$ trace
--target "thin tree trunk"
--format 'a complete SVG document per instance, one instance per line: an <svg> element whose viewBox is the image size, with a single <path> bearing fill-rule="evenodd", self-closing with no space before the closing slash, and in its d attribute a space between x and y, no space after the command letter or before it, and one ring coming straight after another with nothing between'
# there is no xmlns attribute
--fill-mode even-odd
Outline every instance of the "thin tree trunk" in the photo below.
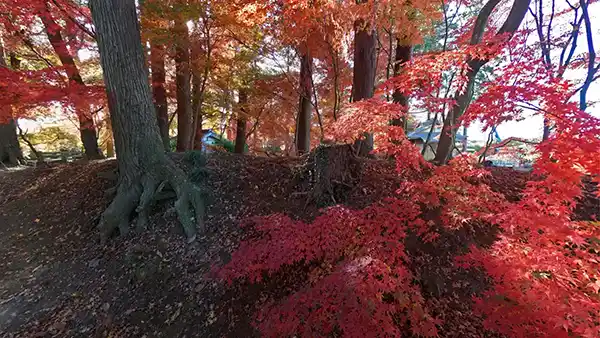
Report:
<svg viewBox="0 0 600 338"><path fill-rule="evenodd" d="M170 151L169 125L168 106L166 91L165 86L166 81L165 62L165 50L164 46L159 44L154 41L151 41L151 51L150 62L153 96L160 134L165 151Z"/></svg>
<svg viewBox="0 0 600 338"><path fill-rule="evenodd" d="M106 126L106 135L107 133L106 140L106 154L107 158L111 158L115 156L114 141L114 136L110 119L110 115L105 116Z"/></svg>
<svg viewBox="0 0 600 338"><path fill-rule="evenodd" d="M330 53L332 60L332 66L334 74L334 96L333 113L333 117L334 121L337 121L337 115L339 108L341 98L339 86L339 75L340 77L339 71L338 60L338 55L332 44L328 41L328 45Z"/></svg>
<svg viewBox="0 0 600 338"><path fill-rule="evenodd" d="M310 151L310 139L312 115L311 95L312 91L312 57L306 52L301 56L300 79L300 94L298 118L297 124L298 128L296 132L297 134L297 154L300 155L304 154Z"/></svg>
<svg viewBox="0 0 600 338"><path fill-rule="evenodd" d="M236 131L235 145L234 152L242 155L245 151L246 139L246 128L247 120L245 115L246 113L245 108L248 99L246 89L240 89L239 94L238 105L239 105L238 109Z"/></svg>
<svg viewBox="0 0 600 338"><path fill-rule="evenodd" d="M177 35L177 40L175 51L176 72L177 122L177 128L178 132L177 139L177 151L187 151L190 147L190 140L192 136L192 126L193 122L191 109L190 79L189 52L189 38L186 23L180 19L176 19L174 29Z"/></svg>
<svg viewBox="0 0 600 338"><path fill-rule="evenodd" d="M412 57L412 45L408 45L404 43L399 39L396 39L396 47L394 65L394 76L399 76L405 63L409 62ZM395 90L392 96L393 98L393 102L401 105L408 108L408 97L403 94L400 90ZM407 116L397 119L393 119L391 122L392 125L397 126L402 126L406 131L408 121Z"/></svg>
<svg viewBox="0 0 600 338"><path fill-rule="evenodd" d="M455 104L450 111L444 120L443 127L439 139L436 155L434 162L440 165L445 164L449 159L455 146L455 138L458 121L469 105L475 85L475 78L480 68L487 63L490 59L470 59L467 63L469 69L466 74L467 82L467 86L465 90L455 95ZM530 0L515 0L508 16L503 25L495 36L502 36L508 33L508 40L519 27L529 7ZM484 6L477 17L471 38L470 44L475 45L480 43L484 34L488 19L493 10L501 0L489 0Z"/></svg>
<svg viewBox="0 0 600 338"><path fill-rule="evenodd" d="M154 195L167 183L175 190L178 199L175 203L175 209L189 241L195 240L198 226L203 230L204 202L200 190L187 179L187 175L166 156L160 135L145 66L135 0L90 0L90 6L96 31L101 62L110 111L119 171L119 184L115 198L103 214L98 226L101 233L101 238L104 242L116 228L123 234L128 231L130 216L136 210L138 218L136 226L143 229L148 222L149 210L154 200Z"/></svg>
<svg viewBox="0 0 600 338"><path fill-rule="evenodd" d="M547 118L544 118L543 133L542 140L545 141L549 139L551 132L551 120Z"/></svg>
<svg viewBox="0 0 600 338"><path fill-rule="evenodd" d="M193 80L192 109L193 121L193 127L192 131L193 135L191 142L191 147L198 150L202 149L203 128L203 117L202 112L205 93L211 69L213 46L211 40L211 29L206 20L203 20L205 44L205 46L195 45L192 49L192 59L195 63L199 58L202 50L204 53L204 67L202 75L201 77L196 68L192 74Z"/></svg>
<svg viewBox="0 0 600 338"><path fill-rule="evenodd" d="M44 29L55 52L58 56L68 76L70 89L77 95L79 91L85 88L85 84L76 65L73 57L67 47L61 33L61 28L56 22L52 16L47 4L39 15L44 26ZM98 145L98 138L93 118L89 114L89 106L86 110L82 104L74 100L74 104L79 122L80 135L85 151L85 155L87 159L97 159L104 157Z"/></svg>
<svg viewBox="0 0 600 338"><path fill-rule="evenodd" d="M202 149L202 138L203 134L202 129L203 119L201 107L202 105L203 87L201 79L195 74L192 75L192 108L193 124L191 142L190 149Z"/></svg>
<svg viewBox="0 0 600 338"><path fill-rule="evenodd" d="M588 51L588 61L586 77L580 91L580 99L579 106L580 110L584 111L588 108L587 97L587 93L592 83L596 79L595 75L600 69L600 64L596 66L596 50L594 47L594 32L591 26L591 21L587 6L593 1L589 0L579 0L585 25L585 29Z"/></svg>
<svg viewBox="0 0 600 338"><path fill-rule="evenodd" d="M365 20L358 20L355 24L354 68L353 69L352 101L357 102L364 99L373 98L374 92L376 69L376 49L377 41L376 32L373 28L366 26ZM367 156L373 149L373 133L367 133L362 140L356 141L354 146L356 151L359 156Z"/></svg>

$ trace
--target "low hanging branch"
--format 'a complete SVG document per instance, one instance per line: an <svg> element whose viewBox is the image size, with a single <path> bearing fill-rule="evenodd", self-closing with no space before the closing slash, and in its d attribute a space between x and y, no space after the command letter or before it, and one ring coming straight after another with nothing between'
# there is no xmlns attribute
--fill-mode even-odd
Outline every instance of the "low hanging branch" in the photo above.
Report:
<svg viewBox="0 0 600 338"><path fill-rule="evenodd" d="M27 137L27 133L23 131L18 122L15 122L16 125L19 133L19 137L27 144L30 150L34 155L38 164L43 163L45 162L42 154L35 149L35 147Z"/></svg>

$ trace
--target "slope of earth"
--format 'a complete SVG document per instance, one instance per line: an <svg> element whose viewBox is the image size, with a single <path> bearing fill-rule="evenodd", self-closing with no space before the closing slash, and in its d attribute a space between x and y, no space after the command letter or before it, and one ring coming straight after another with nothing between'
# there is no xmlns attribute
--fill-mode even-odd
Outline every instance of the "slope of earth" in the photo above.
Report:
<svg viewBox="0 0 600 338"><path fill-rule="evenodd" d="M0 173L0 337L256 337L250 324L256 305L270 297L276 298L290 291L275 279L271 285L237 285L229 287L207 276L213 264L227 260L241 237L238 224L247 216L283 212L297 218L310 219L319 212L316 207L306 203L306 197L294 183L296 168L302 163L301 159L265 158L218 153L210 156L207 162L207 189L210 193L206 222L211 231L190 245L186 245L170 201L164 201L155 207L149 230L113 240L101 247L94 226L112 197L106 193L116 183L105 174L115 170L116 163L112 161L59 165L44 169L29 169ZM440 334L446 337L469 337L494 336L482 330L478 319L469 312L470 296L485 287L485 275L452 269L452 258L474 234L456 235L442 239L444 249L427 247L416 241L407 246L426 298L437 316L445 321ZM399 184L390 161L367 161L359 184L348 195L345 204L358 209L393 194ZM529 176L496 170L490 182L491 186L516 201ZM195 169L179 155L172 156L189 173ZM489 231L478 232L489 238Z"/></svg>
<svg viewBox="0 0 600 338"><path fill-rule="evenodd" d="M238 228L240 220L249 215L264 215L276 212L285 212L295 217L310 218L318 213L317 208L306 204L306 196L293 193L294 168L301 163L298 159L274 159L226 154L214 154L207 161L209 198L206 222L211 231L191 245L186 245L170 200L155 206L149 230L111 241L105 246L100 246L95 228L101 213L111 200L107 192L115 183L104 174L114 171L115 161L65 164L43 169L29 169L0 173L0 337L246 337L254 335L249 322L253 299L261 295L250 290L246 298L235 297L220 283L205 276L213 264L225 260L239 239ZM361 184L349 194L347 204L360 207L393 193L396 186L393 176L393 166L386 163L367 164ZM181 155L174 155L174 159L190 171Z"/></svg>

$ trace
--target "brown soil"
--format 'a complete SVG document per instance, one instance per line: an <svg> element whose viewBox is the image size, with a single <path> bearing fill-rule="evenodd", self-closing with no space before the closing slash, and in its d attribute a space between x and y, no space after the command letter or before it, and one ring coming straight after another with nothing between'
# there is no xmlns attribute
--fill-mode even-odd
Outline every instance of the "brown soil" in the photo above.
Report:
<svg viewBox="0 0 600 338"><path fill-rule="evenodd" d="M206 222L211 231L191 245L186 245L170 200L156 206L147 231L112 240L105 246L100 245L95 227L101 213L111 200L105 192L115 183L97 175L115 169L115 161L65 164L43 169L29 169L0 173L0 337L256 337L250 323L255 306L268 295L275 296L288 292L274 281L268 285L236 285L230 288L207 276L212 266L227 259L242 235L237 226L247 216L283 212L296 218L310 219L319 213L315 204L306 204L306 195L297 194L304 187L294 186L295 170L301 163L299 159L265 158L218 153L208 158L208 189L211 193ZM478 232L480 245L493 240L493 231L474 229L470 232L443 238L443 250L426 245L415 239L406 245L413 259L412 268L421 278L421 285L433 311L445 321L440 333L447 337L474 337L489 336L469 310L469 298L486 287L486 277L478 272L452 268L452 257L466 247L465 243L475 241L474 234ZM364 163L362 179L348 194L345 204L359 209L395 192L398 182L391 162L373 160ZM495 173L491 185L508 196L517 198L528 177ZM188 172L194 170L178 154L173 157ZM507 185L506 175L513 181Z"/></svg>
<svg viewBox="0 0 600 338"><path fill-rule="evenodd" d="M243 297L206 276L212 265L226 258L239 240L238 223L247 216L286 212L294 217L310 219L319 211L314 205L306 205L306 196L293 195L294 168L301 163L296 159L260 158L227 154L214 154L208 159L210 202L207 212L207 223L212 231L191 245L186 245L170 200L155 207L148 231L113 240L106 246L100 246L97 233L94 228L111 197L104 193L115 183L96 174L114 170L115 161L58 165L45 169L27 169L0 173L0 311L0 336L7 337L246 337L255 335L250 326L253 299L259 296L252 288L244 290ZM383 163L366 165L364 182L348 195L348 204L358 208L394 192L393 166ZM185 168L186 164L180 155L173 156Z"/></svg>

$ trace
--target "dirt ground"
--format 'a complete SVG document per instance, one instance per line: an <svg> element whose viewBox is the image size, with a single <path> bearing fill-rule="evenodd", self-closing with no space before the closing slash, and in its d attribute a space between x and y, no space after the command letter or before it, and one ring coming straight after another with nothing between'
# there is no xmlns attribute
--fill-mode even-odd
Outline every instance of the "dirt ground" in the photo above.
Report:
<svg viewBox="0 0 600 338"><path fill-rule="evenodd" d="M305 206L305 196L292 194L293 170L299 160L244 157L227 154L210 156L207 164L211 193L206 222L212 231L190 245L186 245L170 200L155 207L149 230L139 234L133 232L126 238L116 238L105 246L100 246L95 228L101 213L111 200L105 193L115 182L97 173L111 172L116 166L114 161L65 164L43 169L31 168L0 173L0 332L3 337L247 337L255 335L250 325L250 317L253 312L253 298L261 297L259 288L231 289L206 276L212 265L226 259L239 238L237 226L245 216L285 212L296 217L309 218L317 214L317 207ZM385 175L393 175L393 167L384 165L388 174L378 173L375 179L367 180L350 196L349 201L359 207L380 198L383 190L388 194L394 190L394 183ZM180 156L176 157L182 166L186 166Z"/></svg>
<svg viewBox="0 0 600 338"><path fill-rule="evenodd" d="M125 238L116 238L104 246L100 245L95 227L101 213L111 200L106 193L116 182L97 173L111 172L116 166L114 161L65 164L43 169L28 169L0 172L0 336L6 337L256 337L250 323L255 306L269 294L286 293L276 286L240 285L228 287L208 276L211 266L226 260L242 235L238 230L239 222L248 216L284 212L297 218L310 219L319 212L315 206L305 206L306 199L293 184L294 170L301 160L216 154L209 157L207 164L210 196L206 222L211 231L190 245L186 244L172 208L172 201L165 201L155 207L149 230L139 233L132 232ZM430 296L430 306L442 309L445 323L440 332L447 337L471 337L494 336L484 332L467 308L470 295L485 286L485 276L451 269L452 249L442 254L415 244L406 246L414 257L413 269L422 277L424 293ZM393 194L398 184L391 162L373 161L366 164L361 182L349 195L346 204L358 208ZM516 199L527 177L510 175L512 184L499 179L491 184ZM457 278L471 281L458 288L449 280ZM175 158L187 171L194 170L178 154Z"/></svg>

